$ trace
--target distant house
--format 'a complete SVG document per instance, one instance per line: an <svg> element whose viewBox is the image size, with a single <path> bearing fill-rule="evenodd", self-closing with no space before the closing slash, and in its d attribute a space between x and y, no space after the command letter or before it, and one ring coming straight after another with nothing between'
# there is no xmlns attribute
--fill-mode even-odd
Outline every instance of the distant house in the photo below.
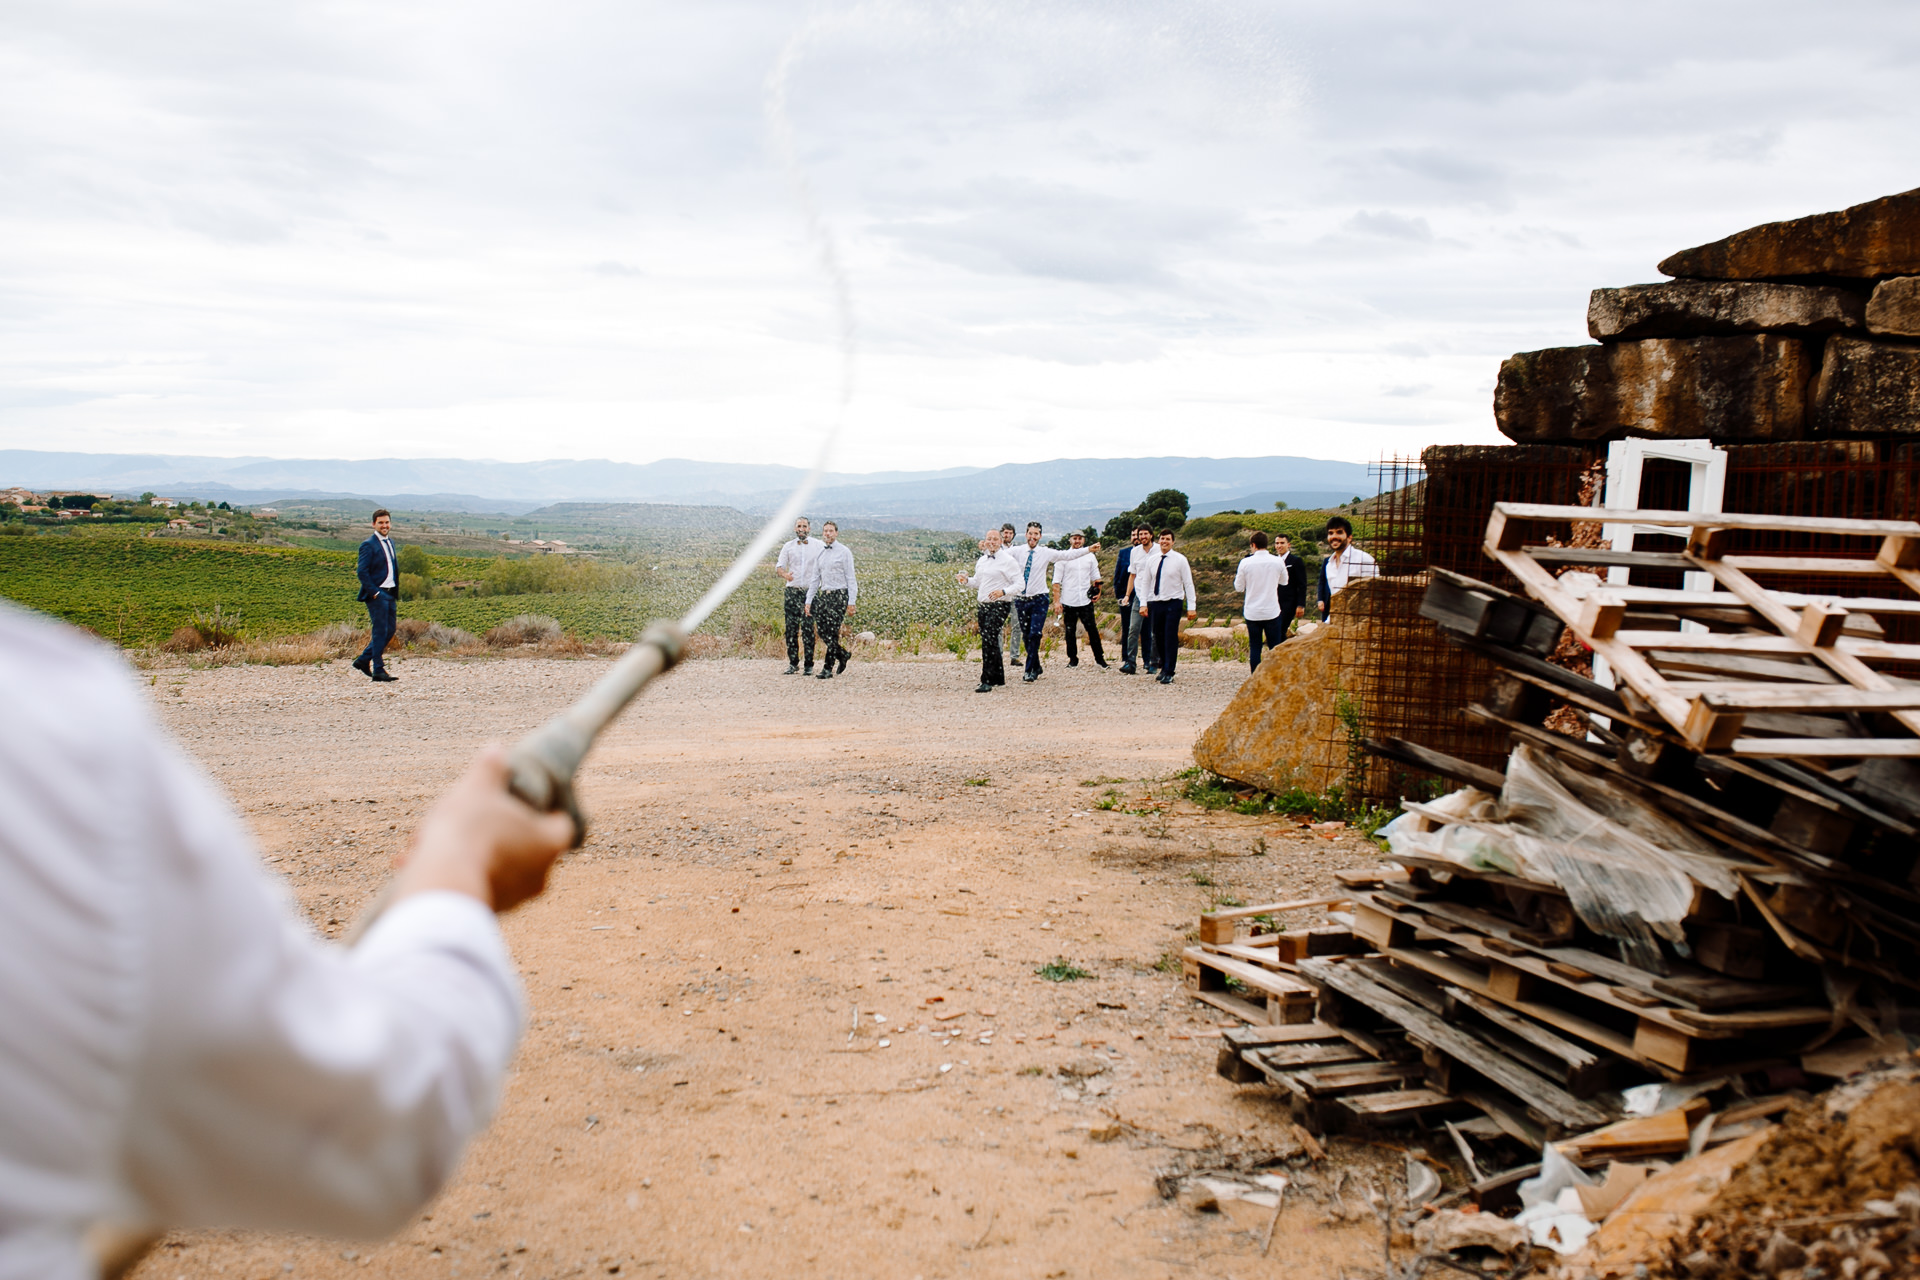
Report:
<svg viewBox="0 0 1920 1280"><path fill-rule="evenodd" d="M21 487L13 487L0 491L0 503L9 503L24 508L43 506L37 493Z"/></svg>
<svg viewBox="0 0 1920 1280"><path fill-rule="evenodd" d="M269 507L255 509L252 514L259 519L277 519L279 514L277 509Z"/></svg>
<svg viewBox="0 0 1920 1280"><path fill-rule="evenodd" d="M155 507L170 509L177 508L180 504L178 500L157 496L150 501L149 505Z"/></svg>
<svg viewBox="0 0 1920 1280"><path fill-rule="evenodd" d="M192 527L192 522L186 519L176 518L168 521L167 527L170 529L187 529Z"/></svg>

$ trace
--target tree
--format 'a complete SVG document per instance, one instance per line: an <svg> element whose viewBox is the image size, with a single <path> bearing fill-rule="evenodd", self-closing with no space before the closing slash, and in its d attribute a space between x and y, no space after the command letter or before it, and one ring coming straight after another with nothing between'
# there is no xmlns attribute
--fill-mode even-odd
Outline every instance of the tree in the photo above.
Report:
<svg viewBox="0 0 1920 1280"><path fill-rule="evenodd" d="M397 567L400 573L416 575L425 583L432 579L432 569L431 560L423 548L417 545L408 545L399 549L397 560Z"/></svg>
<svg viewBox="0 0 1920 1280"><path fill-rule="evenodd" d="M223 500L218 505L218 509L225 511L229 511L232 510L228 501Z"/></svg>
<svg viewBox="0 0 1920 1280"><path fill-rule="evenodd" d="M1273 510L1278 511L1284 511L1288 509L1288 504L1284 501L1275 501L1273 505Z"/></svg>
<svg viewBox="0 0 1920 1280"><path fill-rule="evenodd" d="M145 505L151 505L157 495L151 491L147 491L140 495L140 502Z"/></svg>

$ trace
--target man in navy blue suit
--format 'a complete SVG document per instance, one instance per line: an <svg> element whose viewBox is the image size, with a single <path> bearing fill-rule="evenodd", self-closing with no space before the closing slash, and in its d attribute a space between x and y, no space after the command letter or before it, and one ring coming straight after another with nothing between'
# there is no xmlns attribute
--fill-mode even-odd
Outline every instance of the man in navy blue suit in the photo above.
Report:
<svg viewBox="0 0 1920 1280"><path fill-rule="evenodd" d="M1117 559L1114 580L1114 594L1118 604L1122 651L1122 664L1119 669L1122 674L1136 674L1136 657L1150 669L1155 665L1151 632L1135 617L1139 603L1127 595L1134 558L1146 556L1151 547L1154 531L1147 524L1139 524L1133 532L1132 544L1122 549Z"/></svg>
<svg viewBox="0 0 1920 1280"><path fill-rule="evenodd" d="M383 654L395 631L397 607L397 557L390 537L391 517L387 509L376 509L372 519L373 534L360 545L356 571L360 585L359 600L367 605L372 635L367 647L351 664L377 682L393 682L398 679L386 671Z"/></svg>

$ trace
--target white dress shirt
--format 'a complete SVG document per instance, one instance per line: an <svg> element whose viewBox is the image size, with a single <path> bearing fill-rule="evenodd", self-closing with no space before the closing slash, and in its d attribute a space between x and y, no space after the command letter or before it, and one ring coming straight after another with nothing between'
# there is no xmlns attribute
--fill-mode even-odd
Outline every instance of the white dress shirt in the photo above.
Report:
<svg viewBox="0 0 1920 1280"><path fill-rule="evenodd" d="M821 540L809 537L804 543L797 538L788 540L781 548L776 563L776 568L790 572L794 575L787 584L790 589L805 589L813 564L823 544Z"/></svg>
<svg viewBox="0 0 1920 1280"><path fill-rule="evenodd" d="M1169 551L1163 554L1156 549L1134 572L1134 591L1140 603L1179 599L1184 594L1187 612L1193 612L1197 606L1196 589L1187 557L1177 551Z"/></svg>
<svg viewBox="0 0 1920 1280"><path fill-rule="evenodd" d="M1056 562L1091 557L1093 553L1090 548L1084 547L1074 550L1060 550L1042 545L1031 547L1022 544L1009 549L1014 571L1014 594L1024 596L1050 596L1047 571L1049 565Z"/></svg>
<svg viewBox="0 0 1920 1280"><path fill-rule="evenodd" d="M1091 603L1090 588L1099 575L1099 564L1093 556L1055 561L1052 570L1054 583L1061 587L1060 601L1064 607L1082 607Z"/></svg>
<svg viewBox="0 0 1920 1280"><path fill-rule="evenodd" d="M823 544L809 568L807 603L810 607L818 591L846 590L848 594L847 606L850 611L857 602L857 581L852 553L844 543L837 541L830 546Z"/></svg>
<svg viewBox="0 0 1920 1280"><path fill-rule="evenodd" d="M1012 598L1015 579L999 551L979 555L972 576L966 579L966 585L976 590L978 603L984 605L994 602L991 593L996 590L1002 593L1000 600L1004 603Z"/></svg>
<svg viewBox="0 0 1920 1280"><path fill-rule="evenodd" d="M521 990L492 913L467 895L427 892L398 901L352 951L316 937L292 910L282 886L259 864L243 823L202 773L165 736L129 671L113 652L47 619L0 604L0 706L31 733L0 735L0 1199L0 1276L77 1280L95 1275L80 1238L93 1219L174 1227L228 1226L367 1237L394 1231L452 1174L466 1140L489 1118L522 1024Z"/></svg>
<svg viewBox="0 0 1920 1280"><path fill-rule="evenodd" d="M385 553L387 564L387 572L384 580L380 585L382 589L393 589L396 585L396 560L391 540L388 536L376 534Z"/></svg>
<svg viewBox="0 0 1920 1280"><path fill-rule="evenodd" d="M1337 595L1350 581L1377 576L1378 570L1375 558L1350 542L1339 556L1329 554L1324 561L1325 571L1330 595Z"/></svg>
<svg viewBox="0 0 1920 1280"><path fill-rule="evenodd" d="M1289 576L1285 561L1263 549L1256 549L1242 560L1236 572L1233 589L1244 593L1243 616L1249 620L1261 621L1275 618L1279 616L1278 588L1288 584Z"/></svg>

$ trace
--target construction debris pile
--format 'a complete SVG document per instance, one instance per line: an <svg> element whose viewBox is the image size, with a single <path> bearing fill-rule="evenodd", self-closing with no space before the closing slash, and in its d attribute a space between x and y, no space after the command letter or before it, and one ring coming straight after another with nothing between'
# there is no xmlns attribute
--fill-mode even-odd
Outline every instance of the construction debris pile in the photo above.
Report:
<svg viewBox="0 0 1920 1280"><path fill-rule="evenodd" d="M1367 740L1368 750L1453 781L1457 789L1405 809L1385 830L1389 867L1346 875L1346 901L1277 904L1209 915L1185 963L1197 996L1253 1024L1226 1034L1219 1069L1232 1080L1276 1085L1301 1123L1317 1131L1414 1124L1442 1133L1469 1173L1476 1208L1521 1210L1533 1244L1601 1261L1646 1262L1674 1231L1646 1237L1647 1214L1667 1220L1676 1193L1646 1161L1686 1160L1691 1185L1721 1187L1760 1149L1806 1088L1910 1055L1901 1013L1920 985L1920 707L1920 645L1889 638L1920 617L1920 523L1496 504L1485 549L1530 595L1438 570L1430 576L1422 613L1451 640L1493 663L1491 686L1464 713L1511 735L1505 769L1487 768L1402 739ZM1912 1229L1920 1214L1887 1185L1868 1207L1847 1206L1847 1241L1786 1231L1787 1219L1755 1218L1695 1243L1692 1275L1779 1273L1802 1265L1814 1246L1874 1267L1883 1233ZM1676 534L1684 550L1614 551L1592 535L1600 523ZM1236 935L1240 921L1266 924L1307 909L1331 910L1330 923ZM1834 589L1816 594L1776 588L1817 571ZM1803 555L1753 554L1783 535L1803 540ZM1586 661L1556 663L1569 636ZM1666 573L1676 586L1638 585Z"/></svg>

